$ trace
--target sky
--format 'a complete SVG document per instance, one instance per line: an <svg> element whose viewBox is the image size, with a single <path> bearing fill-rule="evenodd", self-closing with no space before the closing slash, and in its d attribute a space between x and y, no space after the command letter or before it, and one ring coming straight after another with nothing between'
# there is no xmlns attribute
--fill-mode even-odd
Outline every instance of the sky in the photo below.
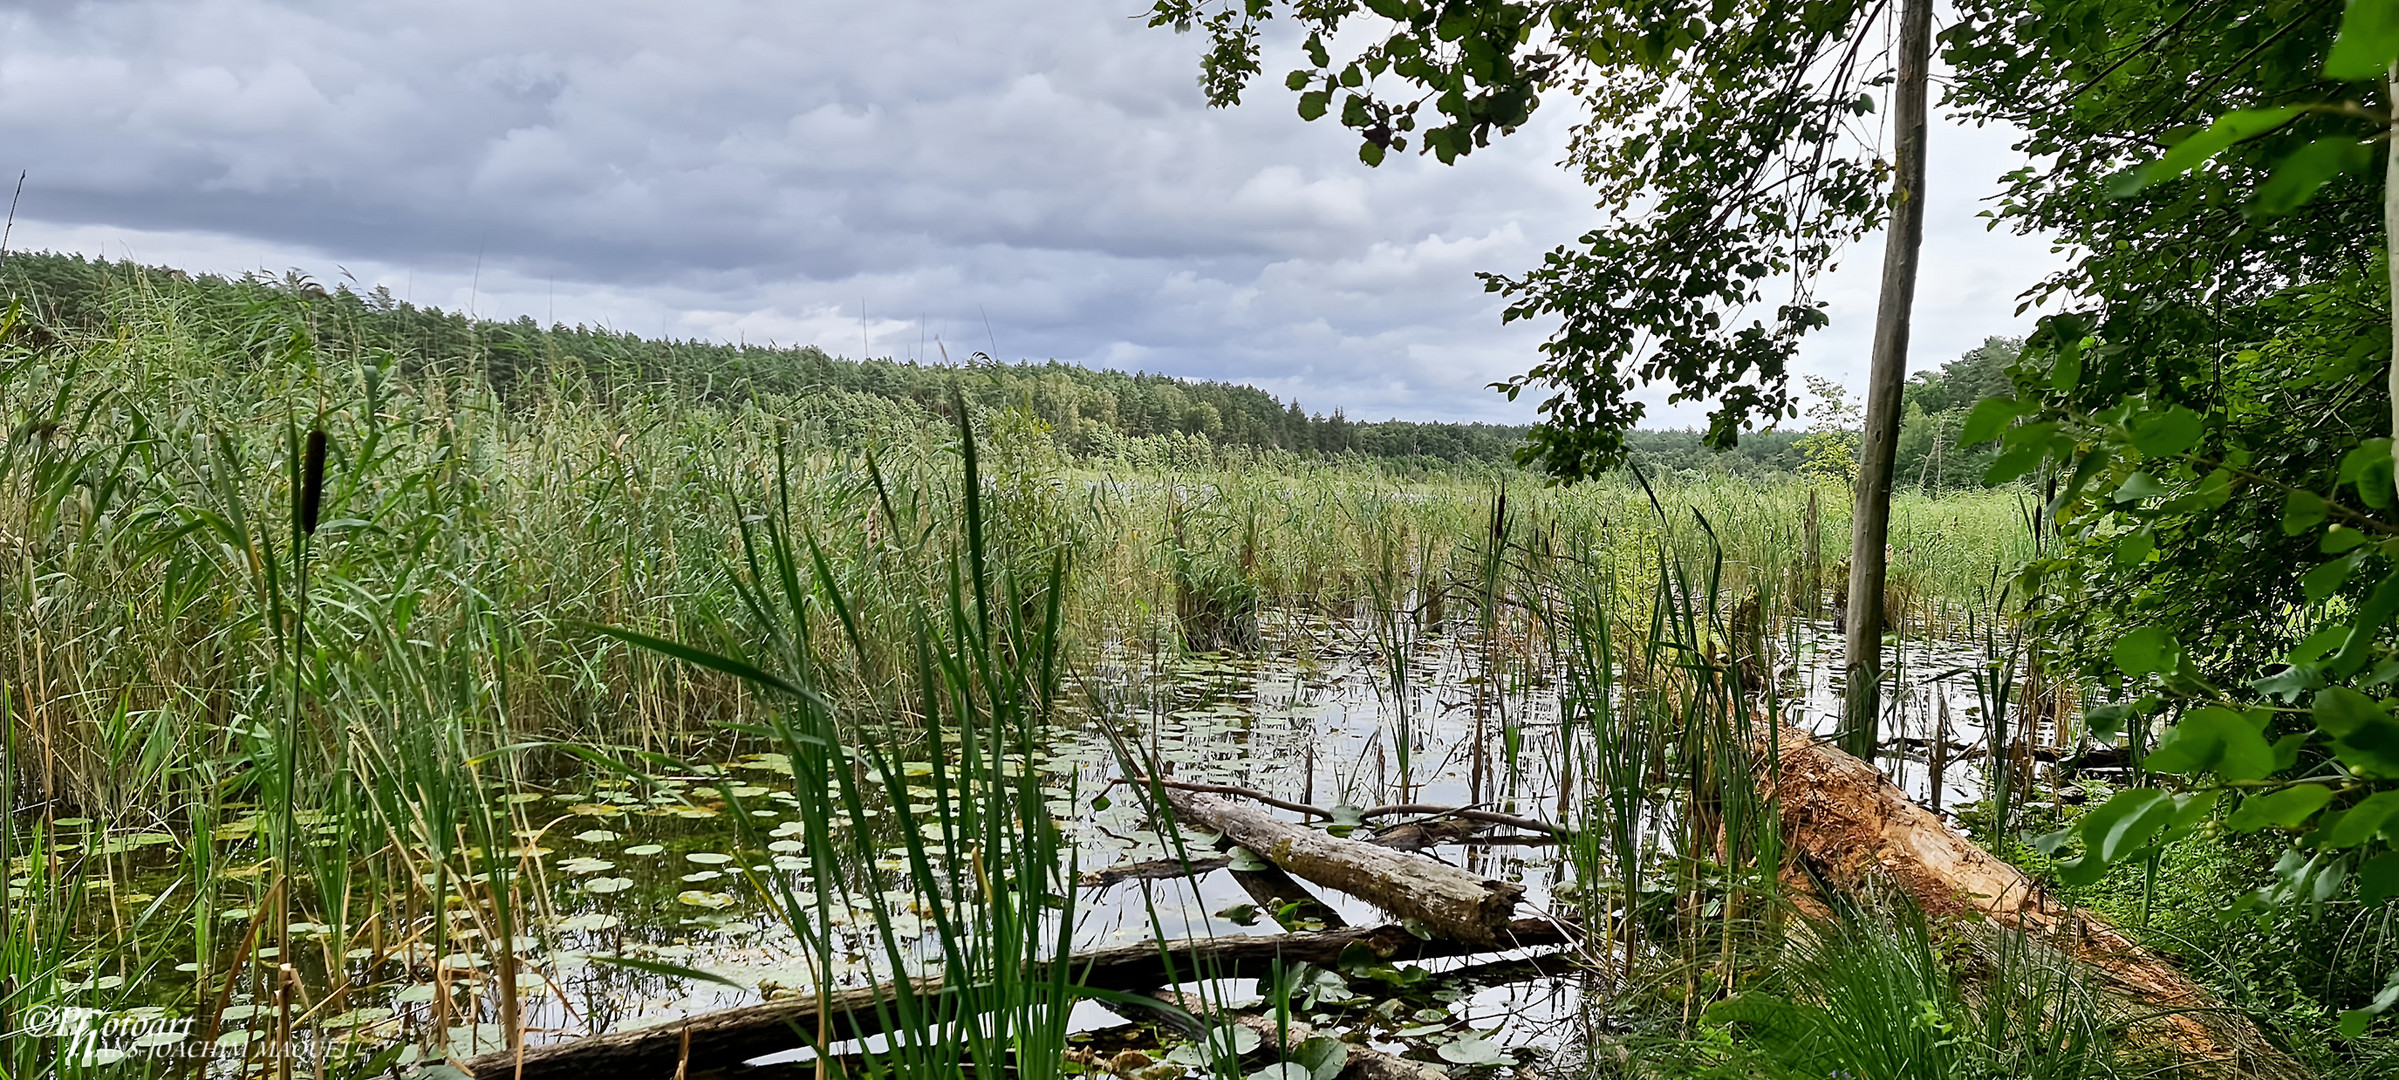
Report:
<svg viewBox="0 0 2399 1080"><path fill-rule="evenodd" d="M1546 324L1503 326L1475 271L1518 272L1602 220L1579 182L1557 166L1573 115L1563 106L1452 167L1410 153L1366 169L1347 129L1296 118L1288 40L1270 35L1265 76L1238 109L1208 109L1195 81L1200 39L1143 26L1141 0L884 0L875 4L746 0L290 3L273 0L15 0L0 7L0 176L27 173L10 248L73 251L219 273L291 270L488 317L599 325L649 336L814 345L847 357L1050 359L1243 383L1351 418L1529 422L1534 397L1511 403L1485 386L1533 364ZM1982 200L2016 159L2010 132L1942 123L1933 130L1925 243L1911 369L1933 367L1993 335L2025 332L2016 296L2059 262L2044 239L1985 231ZM1852 249L1818 290L1833 320L1805 346L1798 368L1862 386L1880 261L1880 237ZM1693 424L1701 409L1658 405L1646 426Z"/></svg>

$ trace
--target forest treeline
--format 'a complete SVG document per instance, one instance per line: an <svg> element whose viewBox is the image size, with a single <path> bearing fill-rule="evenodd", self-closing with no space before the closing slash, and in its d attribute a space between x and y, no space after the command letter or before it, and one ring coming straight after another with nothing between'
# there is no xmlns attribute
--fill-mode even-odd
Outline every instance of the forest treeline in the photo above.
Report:
<svg viewBox="0 0 2399 1080"><path fill-rule="evenodd" d="M52 323L89 327L105 324L129 293L163 293L194 307L199 322L232 326L268 292L308 293L327 346L388 352L411 363L453 362L475 366L506 396L580 382L579 392L603 395L662 385L701 398L790 397L837 438L866 440L946 419L954 388L975 410L1020 407L1046 424L1062 449L1080 456L1177 462L1205 458L1218 449L1283 452L1314 459L1363 459L1401 467L1508 466L1526 440L1526 425L1350 419L1340 408L1321 414L1244 384L1090 368L1056 361L1004 363L982 355L954 365L839 357L815 346L779 346L649 338L597 327L480 318L395 298L384 286L358 292L341 283L329 288L303 275L229 277L69 254L13 253L0 268L0 289ZM1992 453L1957 446L1964 415L1979 397L2005 389L2018 342L1997 338L1910 382L1899 456L1899 486L1933 492L1980 486ZM1651 472L1767 476L1804 472L1810 453L1803 430L1750 432L1730 451L1711 450L1696 429L1632 431L1630 460Z"/></svg>

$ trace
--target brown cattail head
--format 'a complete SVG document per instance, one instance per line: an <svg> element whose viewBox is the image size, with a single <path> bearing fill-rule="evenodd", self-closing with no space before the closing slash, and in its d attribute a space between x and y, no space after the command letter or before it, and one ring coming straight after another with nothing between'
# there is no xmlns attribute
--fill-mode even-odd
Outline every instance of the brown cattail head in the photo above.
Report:
<svg viewBox="0 0 2399 1080"><path fill-rule="evenodd" d="M312 429L308 435L303 461L303 470L299 500L299 523L303 532L312 536L316 530L321 504L327 443L327 436L321 427Z"/></svg>

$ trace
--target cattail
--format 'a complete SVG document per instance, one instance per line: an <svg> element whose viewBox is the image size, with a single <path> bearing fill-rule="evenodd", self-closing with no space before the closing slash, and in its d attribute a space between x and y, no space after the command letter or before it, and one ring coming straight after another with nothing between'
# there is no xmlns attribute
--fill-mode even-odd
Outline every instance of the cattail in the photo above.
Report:
<svg viewBox="0 0 2399 1080"><path fill-rule="evenodd" d="M327 443L327 436L320 427L312 429L308 436L303 462L302 482L299 497L299 521L304 534L313 535L317 527L321 503Z"/></svg>

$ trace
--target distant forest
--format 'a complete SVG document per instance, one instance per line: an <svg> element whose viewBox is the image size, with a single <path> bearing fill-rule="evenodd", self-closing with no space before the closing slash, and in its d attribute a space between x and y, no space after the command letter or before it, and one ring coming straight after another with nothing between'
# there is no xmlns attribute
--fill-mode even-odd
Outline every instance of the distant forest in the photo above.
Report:
<svg viewBox="0 0 2399 1080"><path fill-rule="evenodd" d="M484 319L395 299L385 287L361 292L295 274L233 278L46 252L9 254L0 268L0 292L54 326L104 327L127 290L174 295L213 325L236 326L262 301L298 298L310 304L327 347L386 351L410 364L457 363L476 367L504 397L581 381L587 388L671 387L681 393L729 401L755 397L799 399L836 436L862 437L948 413L954 387L975 410L1021 408L1044 421L1063 450L1083 456L1188 459L1210 447L1286 452L1310 459L1366 459L1404 466L1509 466L1528 429L1521 425L1352 420L1340 410L1318 414L1249 385L1088 368L1056 361L1007 363L981 358L953 365L841 358L817 348L653 339L599 328ZM1978 485L1989 454L1963 451L1953 441L1965 411L1983 394L2004 388L2016 342L1994 339L1936 372L1920 373L1909 385L1897 485L1938 490ZM1807 453L1802 432L1756 431L1727 453L1708 451L1695 430L1647 430L1631 433L1632 460L1651 471L1763 476L1801 471Z"/></svg>

